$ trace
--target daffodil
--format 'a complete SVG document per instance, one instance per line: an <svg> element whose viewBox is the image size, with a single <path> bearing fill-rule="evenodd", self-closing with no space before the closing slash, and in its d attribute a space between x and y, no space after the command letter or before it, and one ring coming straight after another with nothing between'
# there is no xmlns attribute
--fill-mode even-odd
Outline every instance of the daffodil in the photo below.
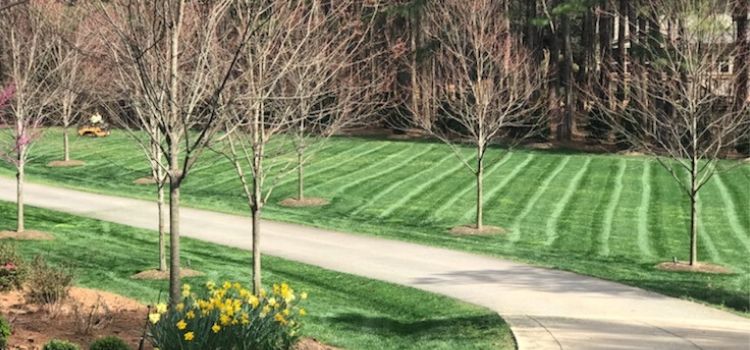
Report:
<svg viewBox="0 0 750 350"><path fill-rule="evenodd" d="M305 309L304 308L300 308L298 312L300 316L305 316L307 313Z"/></svg>
<svg viewBox="0 0 750 350"><path fill-rule="evenodd" d="M148 317L150 322L153 324L155 324L159 322L161 315L158 313L150 313Z"/></svg>
<svg viewBox="0 0 750 350"><path fill-rule="evenodd" d="M183 320L181 320L177 322L176 326L179 330L183 330L187 327L187 323Z"/></svg>
<svg viewBox="0 0 750 350"><path fill-rule="evenodd" d="M162 314L166 312L167 310L167 305L164 303L160 303L156 305L156 312L160 314Z"/></svg>
<svg viewBox="0 0 750 350"><path fill-rule="evenodd" d="M221 326L217 325L219 324L214 323L212 327L211 326L211 331L212 329L213 333L217 333L221 330Z"/></svg>
<svg viewBox="0 0 750 350"><path fill-rule="evenodd" d="M192 341L194 338L194 332L188 332L184 334L184 339L187 341Z"/></svg>
<svg viewBox="0 0 750 350"><path fill-rule="evenodd" d="M300 295L300 299L302 300L306 300L308 296L308 293L306 292L301 292Z"/></svg>
<svg viewBox="0 0 750 350"><path fill-rule="evenodd" d="M175 309L177 312L181 312L183 311L185 306L184 303L178 303L175 308Z"/></svg>

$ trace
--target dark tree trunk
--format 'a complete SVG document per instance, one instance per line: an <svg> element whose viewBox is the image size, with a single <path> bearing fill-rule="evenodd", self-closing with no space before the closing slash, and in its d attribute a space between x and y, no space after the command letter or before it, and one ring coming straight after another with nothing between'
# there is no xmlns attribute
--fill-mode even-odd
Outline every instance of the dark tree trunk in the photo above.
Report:
<svg viewBox="0 0 750 350"><path fill-rule="evenodd" d="M302 145L298 150L298 197L297 199L301 201L305 198L304 193L304 149Z"/></svg>
<svg viewBox="0 0 750 350"><path fill-rule="evenodd" d="M477 159L476 182L476 223L476 227L479 232L483 229L483 177L484 173L483 150L483 146L478 145L477 150Z"/></svg>
<svg viewBox="0 0 750 350"><path fill-rule="evenodd" d="M170 305L174 306L179 302L181 294L180 259L180 191L182 176L179 166L179 161L177 157L178 147L174 144L170 144L170 155L169 164L170 168L169 175L169 200L170 222L170 263L169 276L170 280L169 287Z"/></svg>
<svg viewBox="0 0 750 350"><path fill-rule="evenodd" d="M750 59L750 41L748 37L748 12L750 8L750 0L736 0L735 11L735 19L737 32L736 43L735 69L737 73L736 84L736 104L741 105L748 102L748 81L750 68L748 62Z"/></svg>
<svg viewBox="0 0 750 350"><path fill-rule="evenodd" d="M561 22L560 31L562 39L562 46L563 58L560 73L562 85L564 89L564 109L561 121L557 129L557 140L563 142L570 141L573 124L575 110L574 93L573 63L573 58L570 28L570 18L566 13L561 16Z"/></svg>

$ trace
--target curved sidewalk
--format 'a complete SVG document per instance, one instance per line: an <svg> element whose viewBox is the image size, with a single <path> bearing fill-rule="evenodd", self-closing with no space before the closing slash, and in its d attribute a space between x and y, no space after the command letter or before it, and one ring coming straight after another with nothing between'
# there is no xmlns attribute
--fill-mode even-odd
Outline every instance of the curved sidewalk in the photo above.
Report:
<svg viewBox="0 0 750 350"><path fill-rule="evenodd" d="M360 235L341 233L297 225L264 221L262 243L264 253L339 271L396 283L446 295L495 310L509 322L521 349L750 349L750 320L699 304L668 297L615 283L562 271L540 268L504 260L445 249ZM28 205L149 229L156 228L156 205L150 202L89 193L28 183L25 194ZM183 235L194 238L249 250L251 243L249 235L251 222L247 218L208 211L184 208L181 213ZM0 200L15 201L14 179L0 177Z"/></svg>

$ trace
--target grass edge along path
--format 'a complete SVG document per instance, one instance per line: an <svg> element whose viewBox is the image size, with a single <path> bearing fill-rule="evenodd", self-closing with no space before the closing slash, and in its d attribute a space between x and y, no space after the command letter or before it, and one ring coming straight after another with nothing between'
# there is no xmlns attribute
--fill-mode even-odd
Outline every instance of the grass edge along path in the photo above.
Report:
<svg viewBox="0 0 750 350"><path fill-rule="evenodd" d="M310 297L304 306L309 312L303 331L304 336L313 337L327 344L350 349L515 349L515 344L508 325L493 311L435 294L411 288L337 272L269 256L264 256L264 284L287 282L296 290L309 292ZM52 241L17 241L17 245L27 259L37 254L43 255L49 262L72 267L75 272L77 285L113 292L147 303L153 303L165 297L166 281L146 281L129 279L132 274L152 267L156 256L157 236L154 232L103 221L79 217L29 206L27 213L28 227L51 233L56 239ZM185 278L184 282L197 286L209 280L220 282L227 280L243 282L249 280L250 252L188 238L182 238L182 260L191 267L205 273L204 277ZM0 227L12 226L14 204L0 201Z"/></svg>
<svg viewBox="0 0 750 350"><path fill-rule="evenodd" d="M285 209L272 205L267 208L265 218L280 221L455 249L593 276L740 312L750 317L750 269L738 254L726 251L740 250L729 224L725 222L721 195L712 183L701 196L704 201L719 204L722 208L707 207L715 212L705 223L721 258L738 273L726 276L660 271L653 268L657 263L681 257L687 235L681 230L687 221L685 203L671 178L667 176L656 162L646 157L627 157L612 155L595 155L576 152L512 150L519 155L536 154L536 159L519 176L507 185L486 218L503 227L512 227L520 208L531 210L520 225L520 229L505 236L457 237L444 233L468 208L438 220L427 220L430 209L449 199L443 191L465 188L465 181L472 181L459 162L438 162L448 153L438 145L435 150L394 175L377 178L332 199L332 204L323 208L305 209ZM627 159L628 163L622 196L617 208L611 234L609 256L595 254L599 247L584 245L548 247L544 245L546 217L554 211L554 203L564 192L557 184L568 184L586 158L591 158L598 168ZM128 172L146 166L136 163L98 169L98 164L126 158L129 154L110 154L101 161L85 159L87 167L59 170L29 164L28 177L46 183L91 192L119 195L153 201L154 196L147 187L132 187ZM379 152L362 158L346 156L347 162L341 164L331 157L341 160L340 152L321 154L310 168L311 172L321 168L327 169L314 183L354 171L385 157L388 153L409 147L416 151L436 145L431 142L384 140L380 138L333 138L336 149L365 151L377 148ZM226 188L211 188L210 192L190 194L189 186L209 184L223 179L195 173L185 192L185 206L247 216L242 198ZM745 191L741 183L748 183L749 165L721 176L733 197L736 213L750 212L750 191ZM582 223L592 222L592 217L579 209L559 227L560 242L576 242L571 236L591 237L600 233L586 225L570 226L569 222ZM639 220L644 226L646 235L642 236L659 256L645 257L637 242ZM107 140L82 140L82 147L117 148L123 140ZM601 206L606 206L606 196L597 195L599 190L585 186L580 201L602 201ZM643 175L650 186L646 201L653 210L644 221L637 211L644 200ZM40 165L57 149L57 142L50 142L37 148ZM391 193L380 197L366 209L374 188L392 188ZM510 167L487 181L489 187L500 183ZM395 187L388 187L413 173L406 169L423 174ZM286 196L293 186L276 190L279 198ZM333 185L321 187L322 194L336 189ZM527 156L520 156L510 163L519 164ZM493 149L493 154L508 153L505 149ZM0 167L0 173L13 176L6 168ZM739 217L740 225L748 226L748 220ZM392 158L389 164L399 163L399 159ZM350 214L356 209L359 213L356 218ZM204 162L213 163L209 156ZM711 261L709 253L704 260Z"/></svg>

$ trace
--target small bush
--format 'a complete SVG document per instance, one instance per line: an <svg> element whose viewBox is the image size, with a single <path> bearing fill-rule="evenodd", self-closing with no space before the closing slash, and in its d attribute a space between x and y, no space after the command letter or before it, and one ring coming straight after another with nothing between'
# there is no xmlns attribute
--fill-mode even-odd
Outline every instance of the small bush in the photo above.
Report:
<svg viewBox="0 0 750 350"><path fill-rule="evenodd" d="M17 250L15 244L8 242L0 242L0 292L3 292L15 289L19 289L25 281L27 274L26 264Z"/></svg>
<svg viewBox="0 0 750 350"><path fill-rule="evenodd" d="M1 316L0 317L0 349L5 349L7 345L8 338L10 337L11 333L11 327L9 323Z"/></svg>
<svg viewBox="0 0 750 350"><path fill-rule="evenodd" d="M116 336L109 336L107 337L101 338L93 342L90 346L90 350L130 350L130 347L120 338Z"/></svg>
<svg viewBox="0 0 750 350"><path fill-rule="evenodd" d="M299 294L299 298L287 284L274 285L270 296L264 290L259 297L254 295L238 283L225 282L219 289L209 281L206 290L198 294L191 292L189 284L183 286L183 300L172 309L167 309L166 305L157 305L155 312L149 315L151 340L154 346L162 350L233 349L280 350L291 349L299 338L300 318L305 315L305 310L299 307L299 301L307 298L306 292Z"/></svg>
<svg viewBox="0 0 750 350"><path fill-rule="evenodd" d="M28 290L26 294L27 301L43 305L50 305L58 303L64 300L68 297L69 289L73 281L73 274L70 269L62 267L56 267L48 264L41 256L37 256L33 261L29 269L28 284Z"/></svg>
<svg viewBox="0 0 750 350"><path fill-rule="evenodd" d="M43 346L42 350L81 350L79 346L73 343L67 341L54 339L51 340Z"/></svg>

